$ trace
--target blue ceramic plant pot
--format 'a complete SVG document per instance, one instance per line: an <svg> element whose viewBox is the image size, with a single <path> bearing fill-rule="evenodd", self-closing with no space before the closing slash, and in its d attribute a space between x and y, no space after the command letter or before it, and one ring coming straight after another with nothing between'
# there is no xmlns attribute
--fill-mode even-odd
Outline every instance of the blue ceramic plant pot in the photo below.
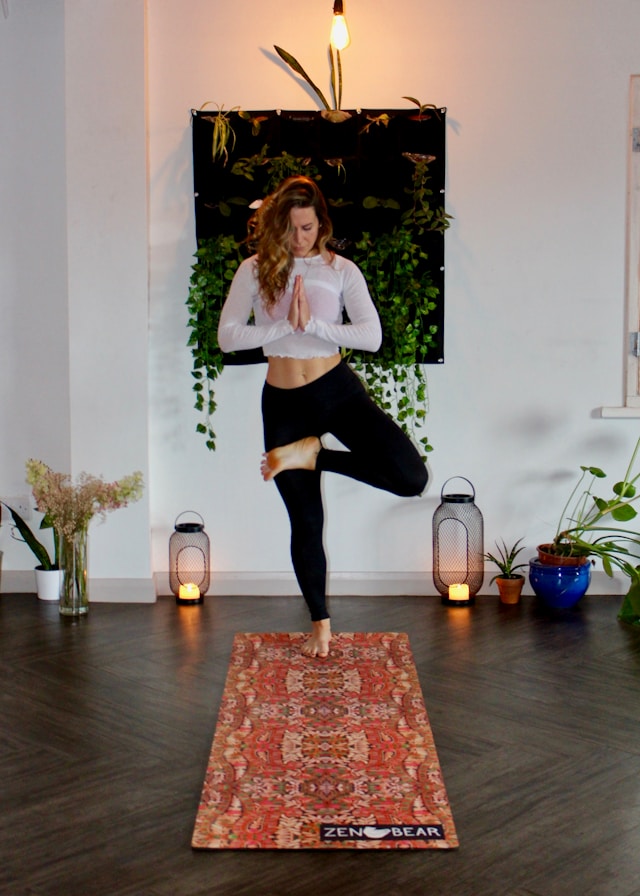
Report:
<svg viewBox="0 0 640 896"><path fill-rule="evenodd" d="M556 608L567 608L576 604L584 595L589 587L591 576L591 562L576 566L556 566L544 564L537 559L530 559L529 564L529 581L535 594L549 606Z"/></svg>

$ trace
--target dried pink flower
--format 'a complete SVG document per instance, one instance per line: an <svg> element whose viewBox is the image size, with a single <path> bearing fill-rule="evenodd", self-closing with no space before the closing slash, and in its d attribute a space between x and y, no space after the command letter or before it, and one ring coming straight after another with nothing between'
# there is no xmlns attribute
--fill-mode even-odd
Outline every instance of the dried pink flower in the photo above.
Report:
<svg viewBox="0 0 640 896"><path fill-rule="evenodd" d="M140 499L143 493L143 481L142 472L138 471L117 481L109 483L98 477L82 472L74 485L69 474L56 473L40 460L29 459L26 463L27 481L31 486L38 511L47 515L58 532L65 537L71 537L75 533L86 528L95 515L105 518L107 512L117 509Z"/></svg>

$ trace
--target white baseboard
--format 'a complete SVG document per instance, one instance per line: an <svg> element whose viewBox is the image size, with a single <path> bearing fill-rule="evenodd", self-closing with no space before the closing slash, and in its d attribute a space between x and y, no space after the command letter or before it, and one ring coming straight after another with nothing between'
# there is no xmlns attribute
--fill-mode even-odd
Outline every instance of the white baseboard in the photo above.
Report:
<svg viewBox="0 0 640 896"><path fill-rule="evenodd" d="M430 575L424 575L413 573L372 573L334 573L329 576L328 587L328 594L333 596L344 595L368 596L385 595L422 595L437 594ZM293 573L285 572L253 573L247 572L216 572L212 573L210 587L207 594L211 596L296 596L301 593ZM171 595L168 572L154 573L157 595Z"/></svg>
<svg viewBox="0 0 640 896"><path fill-rule="evenodd" d="M336 596L440 596L434 584L431 570L424 573L381 572L377 573L351 572L330 573L328 583L328 595ZM296 596L300 594L293 572L279 572L259 573L214 571L211 577L211 584L207 593L212 596ZM612 580L601 570L593 570L589 591L593 594L625 594L628 589L628 579L617 574ZM160 595L171 595L168 572L154 573L156 593ZM494 572L486 572L480 595L497 595L497 586L489 583ZM524 594L534 594L527 580L524 589Z"/></svg>
<svg viewBox="0 0 640 896"><path fill-rule="evenodd" d="M89 583L91 601L107 603L154 603L157 596L152 578L146 579L91 579Z"/></svg>
<svg viewBox="0 0 640 896"><path fill-rule="evenodd" d="M438 596L431 574L389 572L381 573L344 572L330 574L328 592L329 596ZM208 594L212 596L296 596L300 593L293 573L282 572L256 573L214 572ZM151 579L89 579L90 601L109 603L154 603L157 596L171 596L168 572L156 572ZM2 570L0 580L0 593L36 593L34 570ZM610 579L602 570L594 570L589 590L590 594L625 594L628 589L628 580L619 574ZM497 594L496 585L489 585L491 575L487 575L480 593L484 595ZM533 594L530 585L526 581L524 594Z"/></svg>
<svg viewBox="0 0 640 896"><path fill-rule="evenodd" d="M153 603L157 600L153 579L130 579L126 578L108 579L102 579L90 578L88 584L90 601L98 603ZM35 574L33 570L2 570L0 582L0 590L4 593L36 593Z"/></svg>

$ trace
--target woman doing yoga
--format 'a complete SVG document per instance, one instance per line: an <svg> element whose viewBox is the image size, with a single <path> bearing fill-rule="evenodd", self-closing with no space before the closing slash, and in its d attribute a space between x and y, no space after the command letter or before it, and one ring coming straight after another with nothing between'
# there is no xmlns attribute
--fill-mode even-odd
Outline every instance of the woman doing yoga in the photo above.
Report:
<svg viewBox="0 0 640 896"><path fill-rule="evenodd" d="M249 222L249 239L257 253L240 263L221 314L218 335L220 348L225 352L262 347L268 363L262 401L265 452L260 469L265 480L274 480L288 511L291 528L291 555L296 578L311 613L312 633L301 649L308 656L327 657L332 631L326 604L326 559L323 543L324 512L320 484L321 472L338 473L400 496L421 495L427 483L427 470L416 448L394 421L371 400L359 378L341 358L340 347L376 351L381 343L381 324L361 271L354 263L329 249L332 227L324 198L314 181L298 175L287 179L265 200ZM323 447L321 436L331 432L347 450L331 450ZM349 320L343 323L343 309Z"/></svg>

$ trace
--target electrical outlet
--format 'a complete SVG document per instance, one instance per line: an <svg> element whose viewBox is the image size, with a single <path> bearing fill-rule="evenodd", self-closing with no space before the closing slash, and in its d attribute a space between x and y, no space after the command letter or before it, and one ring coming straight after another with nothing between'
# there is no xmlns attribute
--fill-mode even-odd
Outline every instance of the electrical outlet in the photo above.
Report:
<svg viewBox="0 0 640 896"><path fill-rule="evenodd" d="M17 512L25 521L31 519L32 511L32 502L27 495L20 496L4 497L0 498L3 502ZM2 521L11 521L11 516L5 505L2 508Z"/></svg>

